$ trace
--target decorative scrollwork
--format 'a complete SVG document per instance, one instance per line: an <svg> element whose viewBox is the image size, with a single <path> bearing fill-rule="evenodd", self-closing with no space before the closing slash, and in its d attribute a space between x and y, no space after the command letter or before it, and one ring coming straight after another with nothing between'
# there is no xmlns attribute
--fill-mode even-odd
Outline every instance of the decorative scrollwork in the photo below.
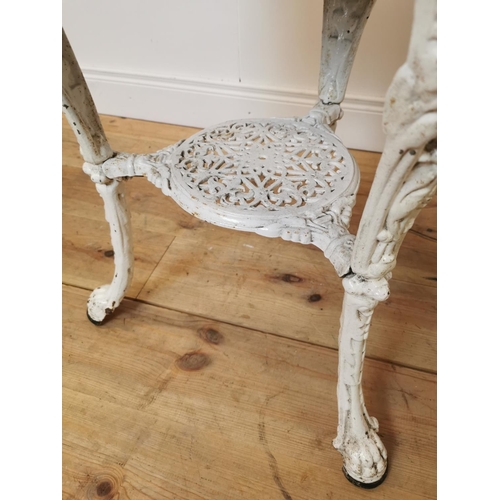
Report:
<svg viewBox="0 0 500 500"><path fill-rule="evenodd" d="M171 194L171 187L170 183L171 173L171 159L172 153L183 141L169 146L151 154L137 156L134 162L135 171L140 175L145 175L148 180L158 188L160 188L164 194L169 195Z"/></svg>
<svg viewBox="0 0 500 500"><path fill-rule="evenodd" d="M436 150L422 153L417 164L413 168L395 198L388 212L383 229L377 235L377 243L371 257L369 269L372 275L383 275L394 267L396 256L406 234L412 226L421 209L427 205L436 192L437 184Z"/></svg>
<svg viewBox="0 0 500 500"><path fill-rule="evenodd" d="M370 278L382 277L395 267L397 255L405 235L412 225L419 212L430 200L436 191L437 173L437 116L436 11L433 1L424 1L419 3L416 13L427 21L416 23L407 60L398 71L388 91L384 112L384 128L387 134L387 140L361 221L353 253L352 269L357 273Z"/></svg>
<svg viewBox="0 0 500 500"><path fill-rule="evenodd" d="M186 141L174 162L176 171L195 195L221 206L238 207L248 210L259 208L274 211L283 208L299 208L312 205L322 205L347 188L353 177L352 161L344 148L334 143L335 136L319 127L314 127L296 120L275 120L267 122L262 120L232 122L208 129Z"/></svg>

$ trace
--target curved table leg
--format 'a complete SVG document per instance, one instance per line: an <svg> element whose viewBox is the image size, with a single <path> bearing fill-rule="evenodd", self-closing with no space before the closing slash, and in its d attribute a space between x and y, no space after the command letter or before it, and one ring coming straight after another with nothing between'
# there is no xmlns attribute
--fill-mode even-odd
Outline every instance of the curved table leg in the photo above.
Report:
<svg viewBox="0 0 500 500"><path fill-rule="evenodd" d="M130 228L130 218L127 206L122 180L113 180L107 183L96 183L96 188L104 202L105 216L110 226L112 246L114 251L115 274L111 283L97 288L92 293L88 301L88 318L95 324L101 324L105 317L112 312L118 306L125 295L132 278L134 261L132 240Z"/></svg>
<svg viewBox="0 0 500 500"><path fill-rule="evenodd" d="M436 188L437 134L436 77L436 0L416 0L414 24L407 61L398 71L388 92L384 113L384 124L387 140L363 214L354 246L351 263L351 273L343 279L345 294L340 329L339 352L338 404L339 410L338 435L332 444L344 457L344 471L348 479L359 487L372 488L383 482L387 472L387 453L377 433L379 423L367 413L364 403L361 384L363 361L372 314L377 304L389 296L388 280L396 263L396 257L405 235L412 225L419 212L434 195Z"/></svg>
<svg viewBox="0 0 500 500"><path fill-rule="evenodd" d="M109 222L114 253L115 267L114 277L111 283L97 288L89 297L87 315L94 324L100 324L106 316L115 309L123 298L132 278L133 268L133 255L130 228L130 219L126 204L122 180L107 178L103 170L103 163L115 156L106 138L89 90L69 42L63 30L62 48L63 84L63 109L79 143L81 153L85 161L83 168L95 183L96 187L104 202L106 220Z"/></svg>

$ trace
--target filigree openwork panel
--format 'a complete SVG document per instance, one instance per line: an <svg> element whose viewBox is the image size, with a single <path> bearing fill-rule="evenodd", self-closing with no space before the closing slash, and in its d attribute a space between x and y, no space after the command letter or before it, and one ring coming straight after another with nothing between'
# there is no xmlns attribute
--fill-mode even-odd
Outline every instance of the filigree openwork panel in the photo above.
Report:
<svg viewBox="0 0 500 500"><path fill-rule="evenodd" d="M230 122L200 132L181 144L172 154L172 176L177 186L188 191L191 197L202 203L216 204L219 209L257 214L287 212L297 215L315 208L327 206L349 189L355 176L355 169L351 156L335 135L326 126L312 126L299 120L282 119L278 120L254 120Z"/></svg>

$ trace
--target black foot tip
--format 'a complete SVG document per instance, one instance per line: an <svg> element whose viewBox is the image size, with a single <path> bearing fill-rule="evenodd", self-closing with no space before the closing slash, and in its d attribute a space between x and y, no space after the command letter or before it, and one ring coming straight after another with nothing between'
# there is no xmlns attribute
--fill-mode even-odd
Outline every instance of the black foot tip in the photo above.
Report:
<svg viewBox="0 0 500 500"><path fill-rule="evenodd" d="M101 326L103 324L104 320L102 321L97 321L92 318L87 311L87 317L91 323L92 323L97 326Z"/></svg>
<svg viewBox="0 0 500 500"><path fill-rule="evenodd" d="M383 483L386 478L388 471L388 466L386 469L383 476L378 480L374 482L370 483L364 483L356 479L355 479L348 474L344 466L343 468L343 472L348 481L352 483L354 485L361 488L366 489L373 489L377 487Z"/></svg>

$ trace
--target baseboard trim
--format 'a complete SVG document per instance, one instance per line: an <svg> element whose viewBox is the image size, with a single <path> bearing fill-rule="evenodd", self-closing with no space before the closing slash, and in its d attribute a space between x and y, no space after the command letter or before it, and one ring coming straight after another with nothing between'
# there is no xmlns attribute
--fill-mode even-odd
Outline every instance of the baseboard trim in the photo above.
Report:
<svg viewBox="0 0 500 500"><path fill-rule="evenodd" d="M258 87L223 82L203 81L123 73L84 68L84 73L97 106L100 113L201 128L228 120L246 117L284 117L301 116L307 113L317 100L317 94L310 92L302 92L286 89ZM347 95L342 105L344 116L337 126L337 133L347 147L372 151L381 151L385 140L382 128L383 99Z"/></svg>

